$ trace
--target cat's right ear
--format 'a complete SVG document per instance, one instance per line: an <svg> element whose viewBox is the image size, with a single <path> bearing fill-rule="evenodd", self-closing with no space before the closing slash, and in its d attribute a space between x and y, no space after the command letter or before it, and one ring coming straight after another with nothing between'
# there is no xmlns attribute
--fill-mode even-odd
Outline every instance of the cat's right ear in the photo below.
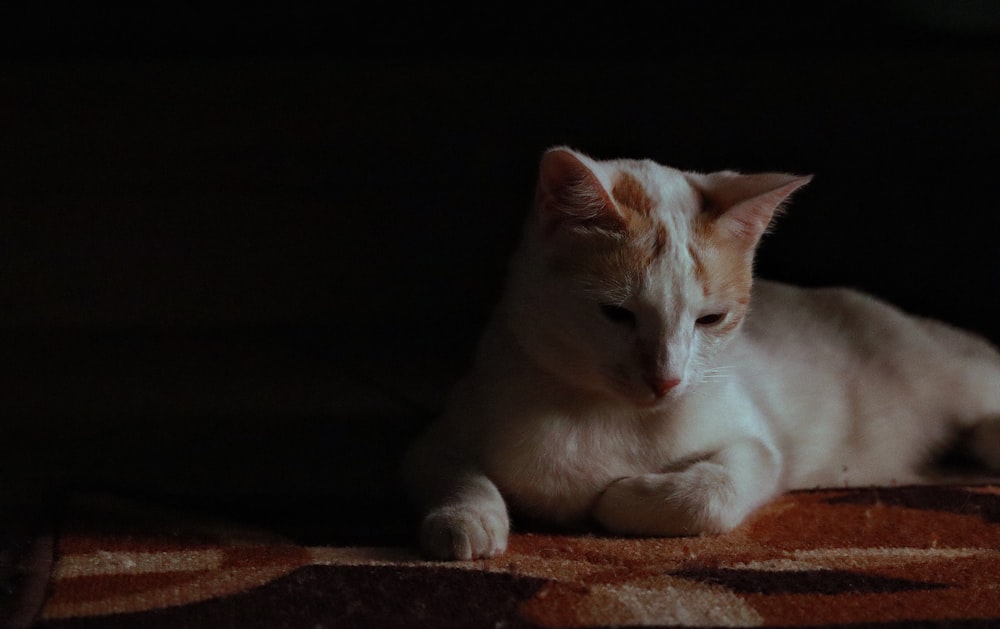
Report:
<svg viewBox="0 0 1000 629"><path fill-rule="evenodd" d="M626 218L619 211L595 172L593 162L585 156L565 147L556 147L546 151L541 159L535 202L536 211L545 234L549 235L562 230L585 231L624 232L627 225Z"/></svg>

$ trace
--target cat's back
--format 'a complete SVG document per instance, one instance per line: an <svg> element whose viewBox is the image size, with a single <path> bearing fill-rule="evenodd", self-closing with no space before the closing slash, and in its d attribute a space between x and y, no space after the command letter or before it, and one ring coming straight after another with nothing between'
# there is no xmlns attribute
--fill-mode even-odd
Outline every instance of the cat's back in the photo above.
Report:
<svg viewBox="0 0 1000 629"><path fill-rule="evenodd" d="M844 288L808 289L759 280L751 299L751 310L729 357L748 394L782 439L790 487L912 481L906 474L929 445L943 439L948 421L982 414L1000 380L1000 356L985 340L942 323L909 315L892 305L861 292Z"/></svg>
<svg viewBox="0 0 1000 629"><path fill-rule="evenodd" d="M804 288L782 283L758 279L754 285L749 313L745 322L744 335L760 345L776 343L786 352L796 348L820 350L859 350L876 340L880 345L892 341L892 337L912 331L914 321L894 306L854 289L841 287ZM841 341L828 346L834 340Z"/></svg>
<svg viewBox="0 0 1000 629"><path fill-rule="evenodd" d="M789 353L804 352L809 358L842 356L862 359L869 364L893 362L898 359L907 361L920 355L929 354L940 360L950 357L997 357L996 352L985 339L935 320L914 316L891 304L859 290L843 287L804 288L766 280L756 280L753 291L750 312L745 323L744 336L759 348Z"/></svg>
<svg viewBox="0 0 1000 629"><path fill-rule="evenodd" d="M730 356L751 393L770 406L770 415L817 413L824 415L844 415L871 388L883 396L894 394L896 388L908 386L902 372L913 359L931 353L934 342L915 320L893 306L857 291L845 288L803 288L781 283L759 280L754 285L749 311Z"/></svg>

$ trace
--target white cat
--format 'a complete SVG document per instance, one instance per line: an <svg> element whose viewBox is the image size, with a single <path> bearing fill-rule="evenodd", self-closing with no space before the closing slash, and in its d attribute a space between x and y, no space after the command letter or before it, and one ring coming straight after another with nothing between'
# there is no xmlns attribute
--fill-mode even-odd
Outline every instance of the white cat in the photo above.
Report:
<svg viewBox="0 0 1000 629"><path fill-rule="evenodd" d="M409 450L402 469L409 491L426 512L420 535L425 553L444 560L489 557L505 551L509 528L508 505L529 518L564 526L595 521L614 534L685 535L728 531L777 493L794 488L921 482L920 468L930 453L961 429L971 429L977 453L991 468L1000 469L1000 355L986 341L936 322L915 318L871 297L846 289L808 290L752 279L753 252L780 205L810 178L781 174L691 173L637 160L597 161L567 148L553 148L542 157L535 205L511 265L507 287L481 342L473 369L454 390L445 412Z"/></svg>

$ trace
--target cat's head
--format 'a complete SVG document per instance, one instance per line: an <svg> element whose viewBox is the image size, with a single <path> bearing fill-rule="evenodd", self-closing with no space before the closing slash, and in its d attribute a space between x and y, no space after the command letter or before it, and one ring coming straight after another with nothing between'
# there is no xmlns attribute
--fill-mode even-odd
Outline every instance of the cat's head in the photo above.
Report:
<svg viewBox="0 0 1000 629"><path fill-rule="evenodd" d="M571 149L560 147L547 150L541 161L534 211L530 215L523 244L513 261L510 281L504 301L511 328L523 349L545 369L574 386L613 396L643 407L678 397L712 375L712 356L736 333L749 305L754 250L782 202L810 178L784 174L746 175L728 171L705 174L683 172L648 161L627 160L597 161Z"/></svg>

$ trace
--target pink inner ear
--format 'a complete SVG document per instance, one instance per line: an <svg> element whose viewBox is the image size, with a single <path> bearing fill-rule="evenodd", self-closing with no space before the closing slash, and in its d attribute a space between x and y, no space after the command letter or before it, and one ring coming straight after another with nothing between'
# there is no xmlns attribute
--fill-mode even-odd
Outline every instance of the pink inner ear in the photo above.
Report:
<svg viewBox="0 0 1000 629"><path fill-rule="evenodd" d="M705 200L703 210L714 224L728 235L754 247L769 225L782 204L796 190L810 181L812 177L773 173L746 175L729 172L720 172L704 176L696 183L700 184Z"/></svg>
<svg viewBox="0 0 1000 629"><path fill-rule="evenodd" d="M544 223L546 232L551 232L568 223L574 226L614 231L623 231L626 224L624 217L619 213L614 203L592 170L574 153L565 149L553 149L545 153L541 163L536 198L536 207Z"/></svg>

